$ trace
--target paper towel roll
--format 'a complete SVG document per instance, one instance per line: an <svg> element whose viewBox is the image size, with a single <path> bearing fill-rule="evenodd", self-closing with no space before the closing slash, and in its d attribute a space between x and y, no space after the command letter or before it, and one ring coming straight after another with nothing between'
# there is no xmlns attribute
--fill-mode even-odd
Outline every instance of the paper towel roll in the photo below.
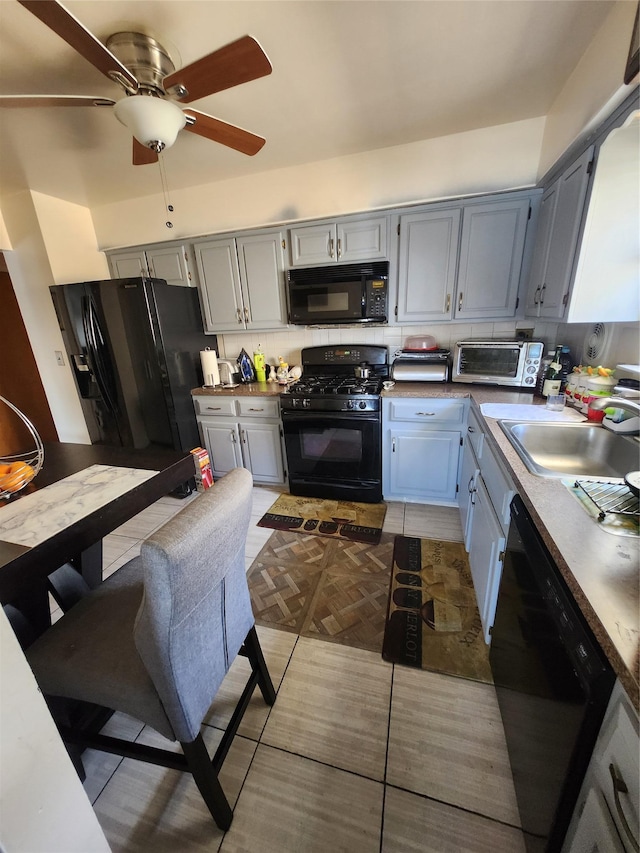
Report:
<svg viewBox="0 0 640 853"><path fill-rule="evenodd" d="M205 386L210 387L221 385L216 352L208 348L200 352L201 363Z"/></svg>

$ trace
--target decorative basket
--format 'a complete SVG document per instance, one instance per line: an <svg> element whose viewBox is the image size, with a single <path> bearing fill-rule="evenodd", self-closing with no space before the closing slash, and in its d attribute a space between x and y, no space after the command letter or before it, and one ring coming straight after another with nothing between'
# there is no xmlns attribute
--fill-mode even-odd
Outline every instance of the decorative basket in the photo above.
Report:
<svg viewBox="0 0 640 853"><path fill-rule="evenodd" d="M0 457L0 498L8 499L27 485L37 474L41 470L44 460L44 448L39 435L32 423L18 408L5 398L0 395L0 400L8 406L25 424L34 442L35 447L27 451Z"/></svg>

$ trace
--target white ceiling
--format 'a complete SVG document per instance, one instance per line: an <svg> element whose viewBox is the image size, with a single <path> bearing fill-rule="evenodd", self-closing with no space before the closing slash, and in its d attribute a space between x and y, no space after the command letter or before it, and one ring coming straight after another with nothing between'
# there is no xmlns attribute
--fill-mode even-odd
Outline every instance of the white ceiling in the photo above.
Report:
<svg viewBox="0 0 640 853"><path fill-rule="evenodd" d="M266 146L251 158L184 131L164 157L169 190L545 115L612 6L609 0L303 0L67 0L66 7L104 43L109 35L122 29L148 32L170 49L178 68L248 33L258 39L273 64L272 75L194 102L193 107L267 137ZM158 165L131 166L131 138L107 108L0 109L0 196L28 187L56 197L91 206L162 191ZM120 99L122 92L15 0L0 0L0 94L84 94Z"/></svg>

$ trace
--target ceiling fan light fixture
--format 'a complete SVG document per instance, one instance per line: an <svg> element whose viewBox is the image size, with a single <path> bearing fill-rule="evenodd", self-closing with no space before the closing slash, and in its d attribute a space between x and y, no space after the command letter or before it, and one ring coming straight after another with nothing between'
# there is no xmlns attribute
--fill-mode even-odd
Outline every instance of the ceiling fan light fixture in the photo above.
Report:
<svg viewBox="0 0 640 853"><path fill-rule="evenodd" d="M158 152L173 145L180 130L185 126L186 116L178 106L161 98L152 96L135 95L126 97L116 103L114 109L116 117L123 125L127 127L138 142Z"/></svg>

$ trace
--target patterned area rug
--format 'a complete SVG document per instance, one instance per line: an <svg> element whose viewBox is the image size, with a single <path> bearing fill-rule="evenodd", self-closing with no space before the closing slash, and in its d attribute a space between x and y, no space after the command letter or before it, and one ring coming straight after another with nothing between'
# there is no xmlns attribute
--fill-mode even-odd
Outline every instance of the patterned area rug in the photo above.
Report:
<svg viewBox="0 0 640 853"><path fill-rule="evenodd" d="M390 575L393 551L393 534L382 534L377 544L358 542L285 531L278 531L273 533L249 569L248 580L254 613L258 624L354 647L381 652L385 626Z"/></svg>
<svg viewBox="0 0 640 853"><path fill-rule="evenodd" d="M395 539L387 618L382 655L387 661L446 673L492 684L488 647L485 643L467 556L462 543L398 536Z"/></svg>
<svg viewBox="0 0 640 853"><path fill-rule="evenodd" d="M303 497L282 494L257 524L262 527L285 531L292 531L373 544L380 542L386 507L385 503L373 504Z"/></svg>

